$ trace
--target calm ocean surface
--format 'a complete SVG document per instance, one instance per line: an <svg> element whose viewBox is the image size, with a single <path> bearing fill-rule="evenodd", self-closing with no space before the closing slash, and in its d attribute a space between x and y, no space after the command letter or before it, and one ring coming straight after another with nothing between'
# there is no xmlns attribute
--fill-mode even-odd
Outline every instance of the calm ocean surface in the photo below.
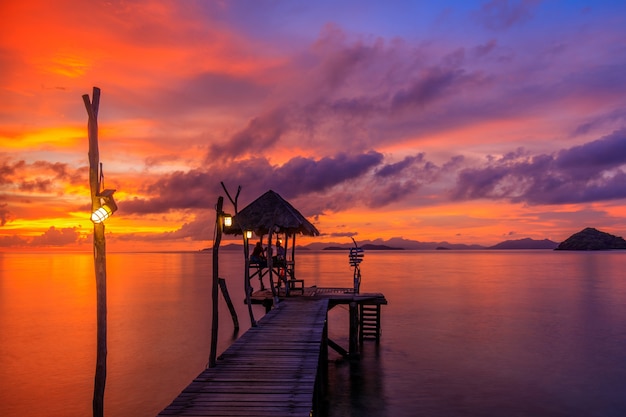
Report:
<svg viewBox="0 0 626 417"><path fill-rule="evenodd" d="M383 307L381 343L365 342L360 363L344 362L331 350L329 416L486 416L622 417L626 415L626 252L490 251L368 251L362 265L362 292L383 292L390 303ZM203 253L109 253L107 259L108 285L108 371L105 402L106 417L154 417L208 364L211 315L211 252ZM95 361L95 281L91 254L0 254L0 417L82 417L91 415ZM346 252L303 252L297 254L296 274L308 285L350 287L353 279ZM243 301L243 269L240 252L220 252L220 276L226 278L244 332L250 325ZM347 347L348 310L337 307L329 313L330 337ZM224 300L220 304L220 353L236 338ZM263 308L255 307L256 318L262 317Z"/></svg>

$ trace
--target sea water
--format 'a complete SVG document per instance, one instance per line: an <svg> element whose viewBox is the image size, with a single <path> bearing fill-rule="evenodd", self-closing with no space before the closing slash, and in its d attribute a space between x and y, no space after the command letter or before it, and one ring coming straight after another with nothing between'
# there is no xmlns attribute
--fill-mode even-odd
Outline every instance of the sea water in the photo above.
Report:
<svg viewBox="0 0 626 417"><path fill-rule="evenodd" d="M564 252L542 251L367 251L361 267L362 277L361 292L382 292L390 303L382 308L382 335L380 343L365 341L359 362L345 360L330 351L328 396L322 411L328 416L625 416L626 408L626 252ZM162 410L206 367L210 351L212 252L179 253L110 253L107 257L108 348L105 414L109 417L150 417ZM6 417L28 416L75 417L91 415L96 349L96 292L92 254L77 253L0 253L0 415ZM345 251L303 251L296 253L296 274L307 286L352 287L354 277ZM243 303L243 269L241 252L220 251L220 276L225 278L236 308L241 329L236 334L231 317L220 294L219 353L249 327L248 309ZM347 347L348 311L340 305L329 312L329 336L338 343ZM264 314L263 308L255 305L253 312L257 319Z"/></svg>

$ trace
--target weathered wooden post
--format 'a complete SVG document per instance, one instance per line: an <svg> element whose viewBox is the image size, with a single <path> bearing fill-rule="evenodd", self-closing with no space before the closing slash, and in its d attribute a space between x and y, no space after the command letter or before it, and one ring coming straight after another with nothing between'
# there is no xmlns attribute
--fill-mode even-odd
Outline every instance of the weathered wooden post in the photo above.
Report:
<svg viewBox="0 0 626 417"><path fill-rule="evenodd" d="M215 223L216 232L213 244L212 253L213 255L212 260L213 264L212 269L212 327L210 353L208 366L211 368L216 366L216 354L218 334L218 325L219 321L218 312L218 300L219 278L219 248L223 231L224 216L223 209L223 197L219 196L216 208L216 225Z"/></svg>
<svg viewBox="0 0 626 417"><path fill-rule="evenodd" d="M251 296L251 288L249 272L250 265L249 244L249 239L247 235L248 231L243 229L244 255L244 280L245 298L248 310L250 321L252 327L256 327L257 325L252 309Z"/></svg>
<svg viewBox="0 0 626 417"><path fill-rule="evenodd" d="M274 267L274 254L272 246L274 231L275 224L273 224L269 231L268 238L267 258L268 268L268 272L270 285L273 297L273 304L274 308L278 307L279 301L279 295L280 277L277 278L277 286L274 285L273 271ZM278 237L275 238L278 239Z"/></svg>
<svg viewBox="0 0 626 417"><path fill-rule="evenodd" d="M93 242L97 305L97 353L94 383L93 412L93 417L102 417L104 412L104 395L106 380L107 332L106 272L106 251L104 222L94 223L94 235ZM100 177L98 139L98 124L97 119L99 107L100 89L94 86L91 102L88 93L82 96L88 114L89 160L89 177L92 207L92 213L101 208L100 189Z"/></svg>
<svg viewBox="0 0 626 417"><path fill-rule="evenodd" d="M251 289L249 271L249 267L250 263L249 258L249 252L247 230L245 230L239 222L237 225L243 234L244 252L244 282L245 298L248 310L251 326L255 328L257 324L252 310L251 295ZM222 180L221 184L227 196L233 205L236 217L238 213L237 204L239 194L241 190L241 186L238 186L237 193L234 199L232 198L223 181Z"/></svg>

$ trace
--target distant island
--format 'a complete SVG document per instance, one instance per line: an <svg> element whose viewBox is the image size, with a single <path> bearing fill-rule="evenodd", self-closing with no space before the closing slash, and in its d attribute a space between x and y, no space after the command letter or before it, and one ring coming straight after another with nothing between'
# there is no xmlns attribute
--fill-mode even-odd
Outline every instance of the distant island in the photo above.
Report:
<svg viewBox="0 0 626 417"><path fill-rule="evenodd" d="M391 247L386 245L365 244L359 247L365 250L404 250L404 248ZM354 247L353 245L351 246L331 246L323 248L323 250L348 250L352 247Z"/></svg>
<svg viewBox="0 0 626 417"><path fill-rule="evenodd" d="M400 250L525 250L603 250L626 249L626 242L623 238L599 231L594 228L589 227L571 236L566 240L560 243L547 239L539 240L528 238L504 241L492 246L485 246L473 244L450 243L445 241L437 242L424 242L396 237L386 240L380 239L358 242L360 247L366 250L395 251ZM314 250L335 251L348 250L355 246L351 243L319 242L313 242L305 246L297 245L296 251ZM243 249L241 243L227 243L220 248L227 251ZM206 248L201 251L208 251L212 248Z"/></svg>
<svg viewBox="0 0 626 417"><path fill-rule="evenodd" d="M516 240L509 240L505 241L493 246L488 247L488 249L551 249L555 249L558 245L558 243L548 239L540 240L535 240L528 238Z"/></svg>
<svg viewBox="0 0 626 417"><path fill-rule="evenodd" d="M365 250L398 251L396 250L475 250L498 249L547 249L554 250L559 244L548 239L540 240L535 240L528 238L516 240L508 240L489 247L473 244L468 244L450 243L445 241L441 242L423 242L401 238L393 238L386 241L379 239L372 241L366 241L359 243L359 247ZM342 243L314 242L305 246L297 245L296 251L311 250L320 250L327 251L348 250L355 246L351 243ZM227 243L222 245L220 249L227 251L242 250L242 244L238 243ZM211 246L200 250L201 251L211 251Z"/></svg>
<svg viewBox="0 0 626 417"><path fill-rule="evenodd" d="M556 248L556 250L566 250L589 251L603 250L626 249L626 241L621 237L615 236L605 232L600 231L594 228L588 227L579 232L574 234L560 244Z"/></svg>
<svg viewBox="0 0 626 417"><path fill-rule="evenodd" d="M524 250L533 249L553 250L558 246L558 242L555 242L548 239L538 240L527 238L516 240L507 240L492 246L487 247L479 245L453 244L446 242L421 242L403 239L395 238L384 243L366 243L360 246L364 249L369 250L463 250L520 249ZM353 246L349 244L326 246L315 243L307 247L319 250L346 250ZM392 246L386 243L394 244Z"/></svg>

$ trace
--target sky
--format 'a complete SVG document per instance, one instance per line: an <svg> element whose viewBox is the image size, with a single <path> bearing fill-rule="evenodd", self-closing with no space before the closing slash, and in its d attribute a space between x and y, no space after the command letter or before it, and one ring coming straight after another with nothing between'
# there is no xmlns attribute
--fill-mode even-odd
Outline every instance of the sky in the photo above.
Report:
<svg viewBox="0 0 626 417"><path fill-rule="evenodd" d="M234 196L240 185L239 210L271 188L291 203L322 232L315 242L347 242L399 238L421 241L493 245L504 240L528 238L561 241L588 226L626 237L626 2L597 0L385 1L352 0L164 1L148 0L112 1L27 0L0 2L0 130L0 250L91 250L93 231L90 209L87 115L82 96L100 87L99 149L104 188L116 189L117 212L106 223L107 250L196 250L212 245L217 197L226 197L225 211L234 211L220 183ZM301 245L314 241L307 238L297 238Z"/></svg>

